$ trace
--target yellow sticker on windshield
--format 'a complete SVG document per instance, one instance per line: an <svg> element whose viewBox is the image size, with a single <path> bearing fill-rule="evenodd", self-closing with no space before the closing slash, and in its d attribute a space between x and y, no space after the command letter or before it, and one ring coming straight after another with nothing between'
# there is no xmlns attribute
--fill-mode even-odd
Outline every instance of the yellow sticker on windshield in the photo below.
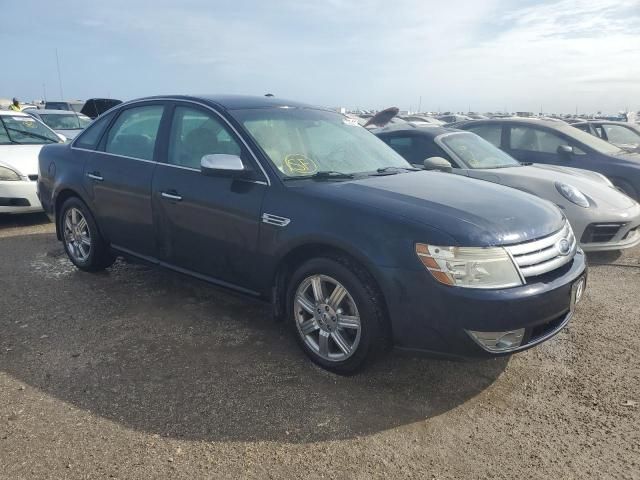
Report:
<svg viewBox="0 0 640 480"><path fill-rule="evenodd" d="M302 154L290 154L285 157L284 162L285 169L287 174L302 175L308 175L316 173L318 171L318 167L314 161Z"/></svg>

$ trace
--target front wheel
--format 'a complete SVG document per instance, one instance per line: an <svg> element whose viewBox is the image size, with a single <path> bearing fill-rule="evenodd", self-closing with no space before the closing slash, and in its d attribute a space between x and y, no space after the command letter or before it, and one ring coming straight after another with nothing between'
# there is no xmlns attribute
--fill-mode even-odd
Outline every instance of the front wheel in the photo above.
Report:
<svg viewBox="0 0 640 480"><path fill-rule="evenodd" d="M316 258L308 261L299 267L293 275L289 284L288 302L290 306L290 316L298 342L312 361L326 369L341 374L353 374L374 357L385 350L388 343L388 329L381 296L370 276L358 265L345 258L335 258Z"/></svg>
<svg viewBox="0 0 640 480"><path fill-rule="evenodd" d="M81 270L92 272L102 270L112 265L115 259L110 252L99 231L93 216L87 206L77 197L68 198L63 204L59 218L59 228L66 253L73 264Z"/></svg>

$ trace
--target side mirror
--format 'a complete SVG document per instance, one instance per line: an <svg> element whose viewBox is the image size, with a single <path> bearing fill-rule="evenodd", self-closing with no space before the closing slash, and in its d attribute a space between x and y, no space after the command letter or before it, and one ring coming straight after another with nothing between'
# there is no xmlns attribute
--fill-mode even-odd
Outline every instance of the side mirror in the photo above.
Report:
<svg viewBox="0 0 640 480"><path fill-rule="evenodd" d="M424 168L427 170L436 170L445 172L449 173L453 170L450 162L445 159L441 157L431 157L424 160Z"/></svg>
<svg viewBox="0 0 640 480"><path fill-rule="evenodd" d="M238 177L243 175L246 171L243 163L239 156L226 154L209 154L202 157L201 162L201 173L208 176Z"/></svg>
<svg viewBox="0 0 640 480"><path fill-rule="evenodd" d="M67 142L67 137L62 134L57 133L56 135L57 135L60 140L64 143L65 142Z"/></svg>
<svg viewBox="0 0 640 480"><path fill-rule="evenodd" d="M566 145L560 145L557 149L557 153L562 156L566 158L570 157L574 154L574 150L572 146Z"/></svg>

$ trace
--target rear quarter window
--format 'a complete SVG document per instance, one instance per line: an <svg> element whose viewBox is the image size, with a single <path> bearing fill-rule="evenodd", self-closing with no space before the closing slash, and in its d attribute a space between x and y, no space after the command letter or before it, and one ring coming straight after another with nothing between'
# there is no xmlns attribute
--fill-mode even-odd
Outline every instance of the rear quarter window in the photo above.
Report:
<svg viewBox="0 0 640 480"><path fill-rule="evenodd" d="M78 148L82 148L90 150L96 150L99 143L105 131L114 115L114 113L99 118L85 129L76 140L73 146Z"/></svg>

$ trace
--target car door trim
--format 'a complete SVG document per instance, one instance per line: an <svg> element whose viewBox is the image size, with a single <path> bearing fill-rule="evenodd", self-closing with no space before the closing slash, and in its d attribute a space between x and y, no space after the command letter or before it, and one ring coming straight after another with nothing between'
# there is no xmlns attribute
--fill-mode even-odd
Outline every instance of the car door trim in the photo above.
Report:
<svg viewBox="0 0 640 480"><path fill-rule="evenodd" d="M271 180L265 169L255 153L235 127L218 111L214 108L204 103L193 100L168 97L158 97L151 99L140 99L122 103L114 107L109 111L141 103L153 101L169 101L178 103L181 102L198 105L212 112L222 119L225 124L233 131L247 149L251 156L262 172L267 181L252 181L252 183L260 183L271 187ZM76 139L81 135L77 136L70 145L71 150L79 150L91 152L104 153L110 155L115 155L110 153L101 151L82 148L75 146ZM116 155L121 157L136 160L150 162L146 160L120 155ZM165 165L171 165L164 162L149 161L155 163ZM103 115L107 114L108 112L103 113Z"/></svg>
<svg viewBox="0 0 640 480"><path fill-rule="evenodd" d="M138 258L148 263L162 267L212 284L232 290L244 293L254 297L259 297L263 296L259 292L239 286L235 284L231 283L187 269L175 265L170 263L161 261L155 257L152 257L139 254L133 251L115 244L111 244L110 247L118 252Z"/></svg>

